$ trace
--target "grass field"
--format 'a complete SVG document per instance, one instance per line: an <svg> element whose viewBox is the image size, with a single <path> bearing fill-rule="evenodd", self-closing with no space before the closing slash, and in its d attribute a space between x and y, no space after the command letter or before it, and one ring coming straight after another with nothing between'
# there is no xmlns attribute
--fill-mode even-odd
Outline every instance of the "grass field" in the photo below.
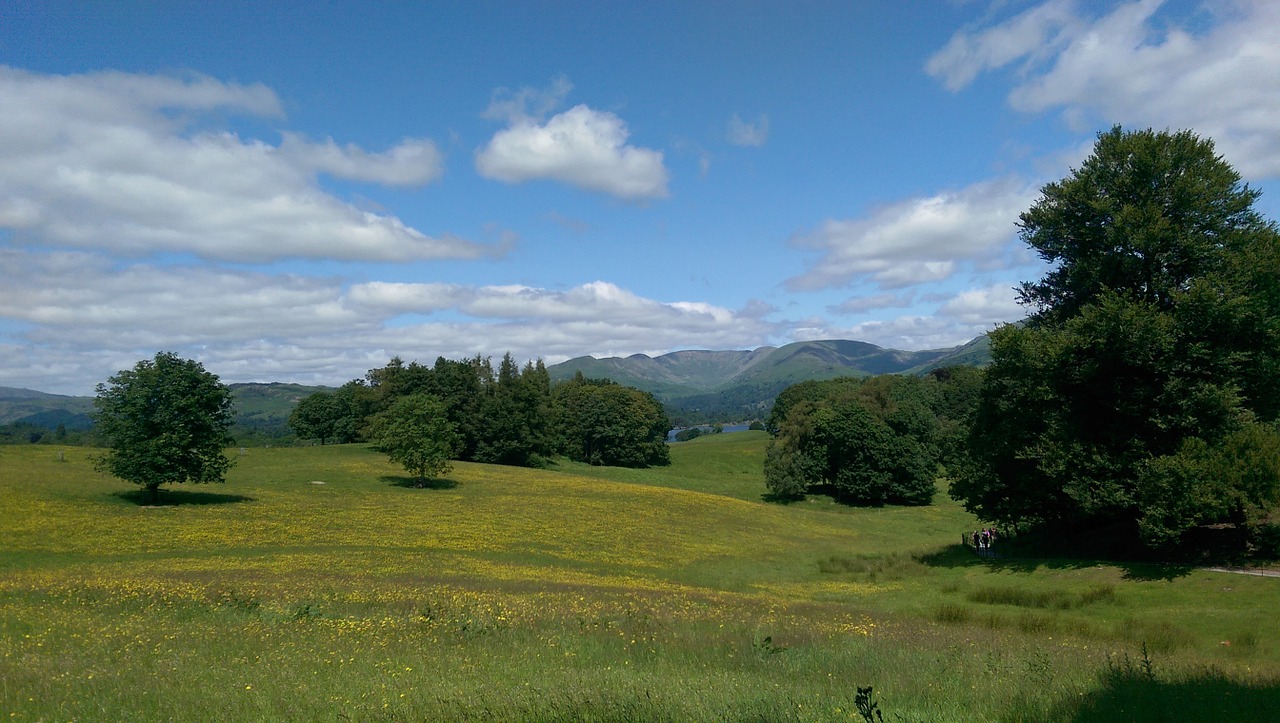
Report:
<svg viewBox="0 0 1280 723"><path fill-rule="evenodd" d="M887 721L1280 720L1280 580L1165 566L1100 564L1089 560L977 559L954 543L977 523L941 493L932 507L855 510L820 500L783 506L761 502L764 433L711 435L674 446L668 469L622 470L563 464L547 471L463 464L433 489L414 489L400 470L363 446L240 450L226 485L174 489L161 507L143 507L131 486L93 472L89 448L25 446L0 449L0 716L15 720L860 720L857 689L870 685Z"/></svg>

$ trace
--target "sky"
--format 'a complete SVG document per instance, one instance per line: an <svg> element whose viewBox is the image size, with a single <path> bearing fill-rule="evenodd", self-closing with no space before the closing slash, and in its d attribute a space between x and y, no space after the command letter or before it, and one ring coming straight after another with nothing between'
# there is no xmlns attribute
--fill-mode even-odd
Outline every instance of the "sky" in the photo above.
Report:
<svg viewBox="0 0 1280 723"><path fill-rule="evenodd" d="M1258 210L1277 219L1280 162L1280 3L1266 0L755 2L156 2L66 3L47 0L0 0L0 385L79 395L162 350L196 359L225 382L272 381L340 385L388 362L512 354L518 361L739 349L823 339L853 339L906 351L953 347L1025 315L1013 288L1046 272L1015 226L1045 184L1064 177L1088 155L1098 132L1113 127L1191 130L1207 138L1261 195Z"/></svg>

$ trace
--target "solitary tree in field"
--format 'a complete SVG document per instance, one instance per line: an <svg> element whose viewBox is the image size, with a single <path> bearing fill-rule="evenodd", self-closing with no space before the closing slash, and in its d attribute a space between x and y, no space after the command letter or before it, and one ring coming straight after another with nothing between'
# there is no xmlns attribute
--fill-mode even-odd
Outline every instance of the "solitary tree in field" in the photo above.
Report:
<svg viewBox="0 0 1280 723"><path fill-rule="evenodd" d="M153 502L158 498L159 488L163 484L221 482L232 461L223 452L232 441L228 431L232 422L232 398L230 390L196 361L183 359L172 353L161 352L154 359L140 361L131 369L122 371L97 387L95 420L97 428L110 443L110 450L98 460L98 468L119 478L139 485L148 491Z"/></svg>
<svg viewBox="0 0 1280 723"><path fill-rule="evenodd" d="M402 464L414 477L420 487L428 478L436 478L451 471L450 461L455 454L460 442L455 425L448 420L445 405L435 396L423 393L399 397L391 406L374 417L370 422L369 437L376 449L387 454L391 461Z"/></svg>

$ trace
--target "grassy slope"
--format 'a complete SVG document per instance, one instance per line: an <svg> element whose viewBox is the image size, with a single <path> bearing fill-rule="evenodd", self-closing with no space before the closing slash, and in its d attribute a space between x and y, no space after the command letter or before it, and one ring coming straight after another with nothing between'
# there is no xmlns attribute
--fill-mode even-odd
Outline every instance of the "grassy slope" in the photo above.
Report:
<svg viewBox="0 0 1280 723"><path fill-rule="evenodd" d="M94 473L83 448L22 447L3 450L0 466L0 712L16 719L228 719L617 718L849 720L855 685L874 685L887 711L920 720L1152 719L1197 714L1208 719L1277 717L1280 644L1270 616L1280 596L1280 581L1177 569L1034 561L982 562L948 547L974 520L941 494L933 508L848 510L822 500L785 507L761 503L762 433L712 435L673 447L673 465L657 470L602 469L566 464L547 472L462 464L439 489L402 487L402 473L362 446L248 450L224 486L178 491L167 508L145 509L119 494L128 487ZM1138 650L1144 642L1154 658L1154 676L1146 676Z"/></svg>

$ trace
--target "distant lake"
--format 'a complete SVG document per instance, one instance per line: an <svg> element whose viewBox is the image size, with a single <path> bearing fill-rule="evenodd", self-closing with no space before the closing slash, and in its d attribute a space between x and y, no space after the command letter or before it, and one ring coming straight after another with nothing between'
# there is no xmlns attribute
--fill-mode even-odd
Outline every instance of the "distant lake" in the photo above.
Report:
<svg viewBox="0 0 1280 723"><path fill-rule="evenodd" d="M749 428L749 424L738 424L736 425L726 425L722 427L723 433L747 431ZM667 437L667 441L671 442L675 441L675 435L679 432L689 428L675 428L670 430ZM701 429L703 433L711 433L712 426L708 425L701 425L696 428Z"/></svg>

